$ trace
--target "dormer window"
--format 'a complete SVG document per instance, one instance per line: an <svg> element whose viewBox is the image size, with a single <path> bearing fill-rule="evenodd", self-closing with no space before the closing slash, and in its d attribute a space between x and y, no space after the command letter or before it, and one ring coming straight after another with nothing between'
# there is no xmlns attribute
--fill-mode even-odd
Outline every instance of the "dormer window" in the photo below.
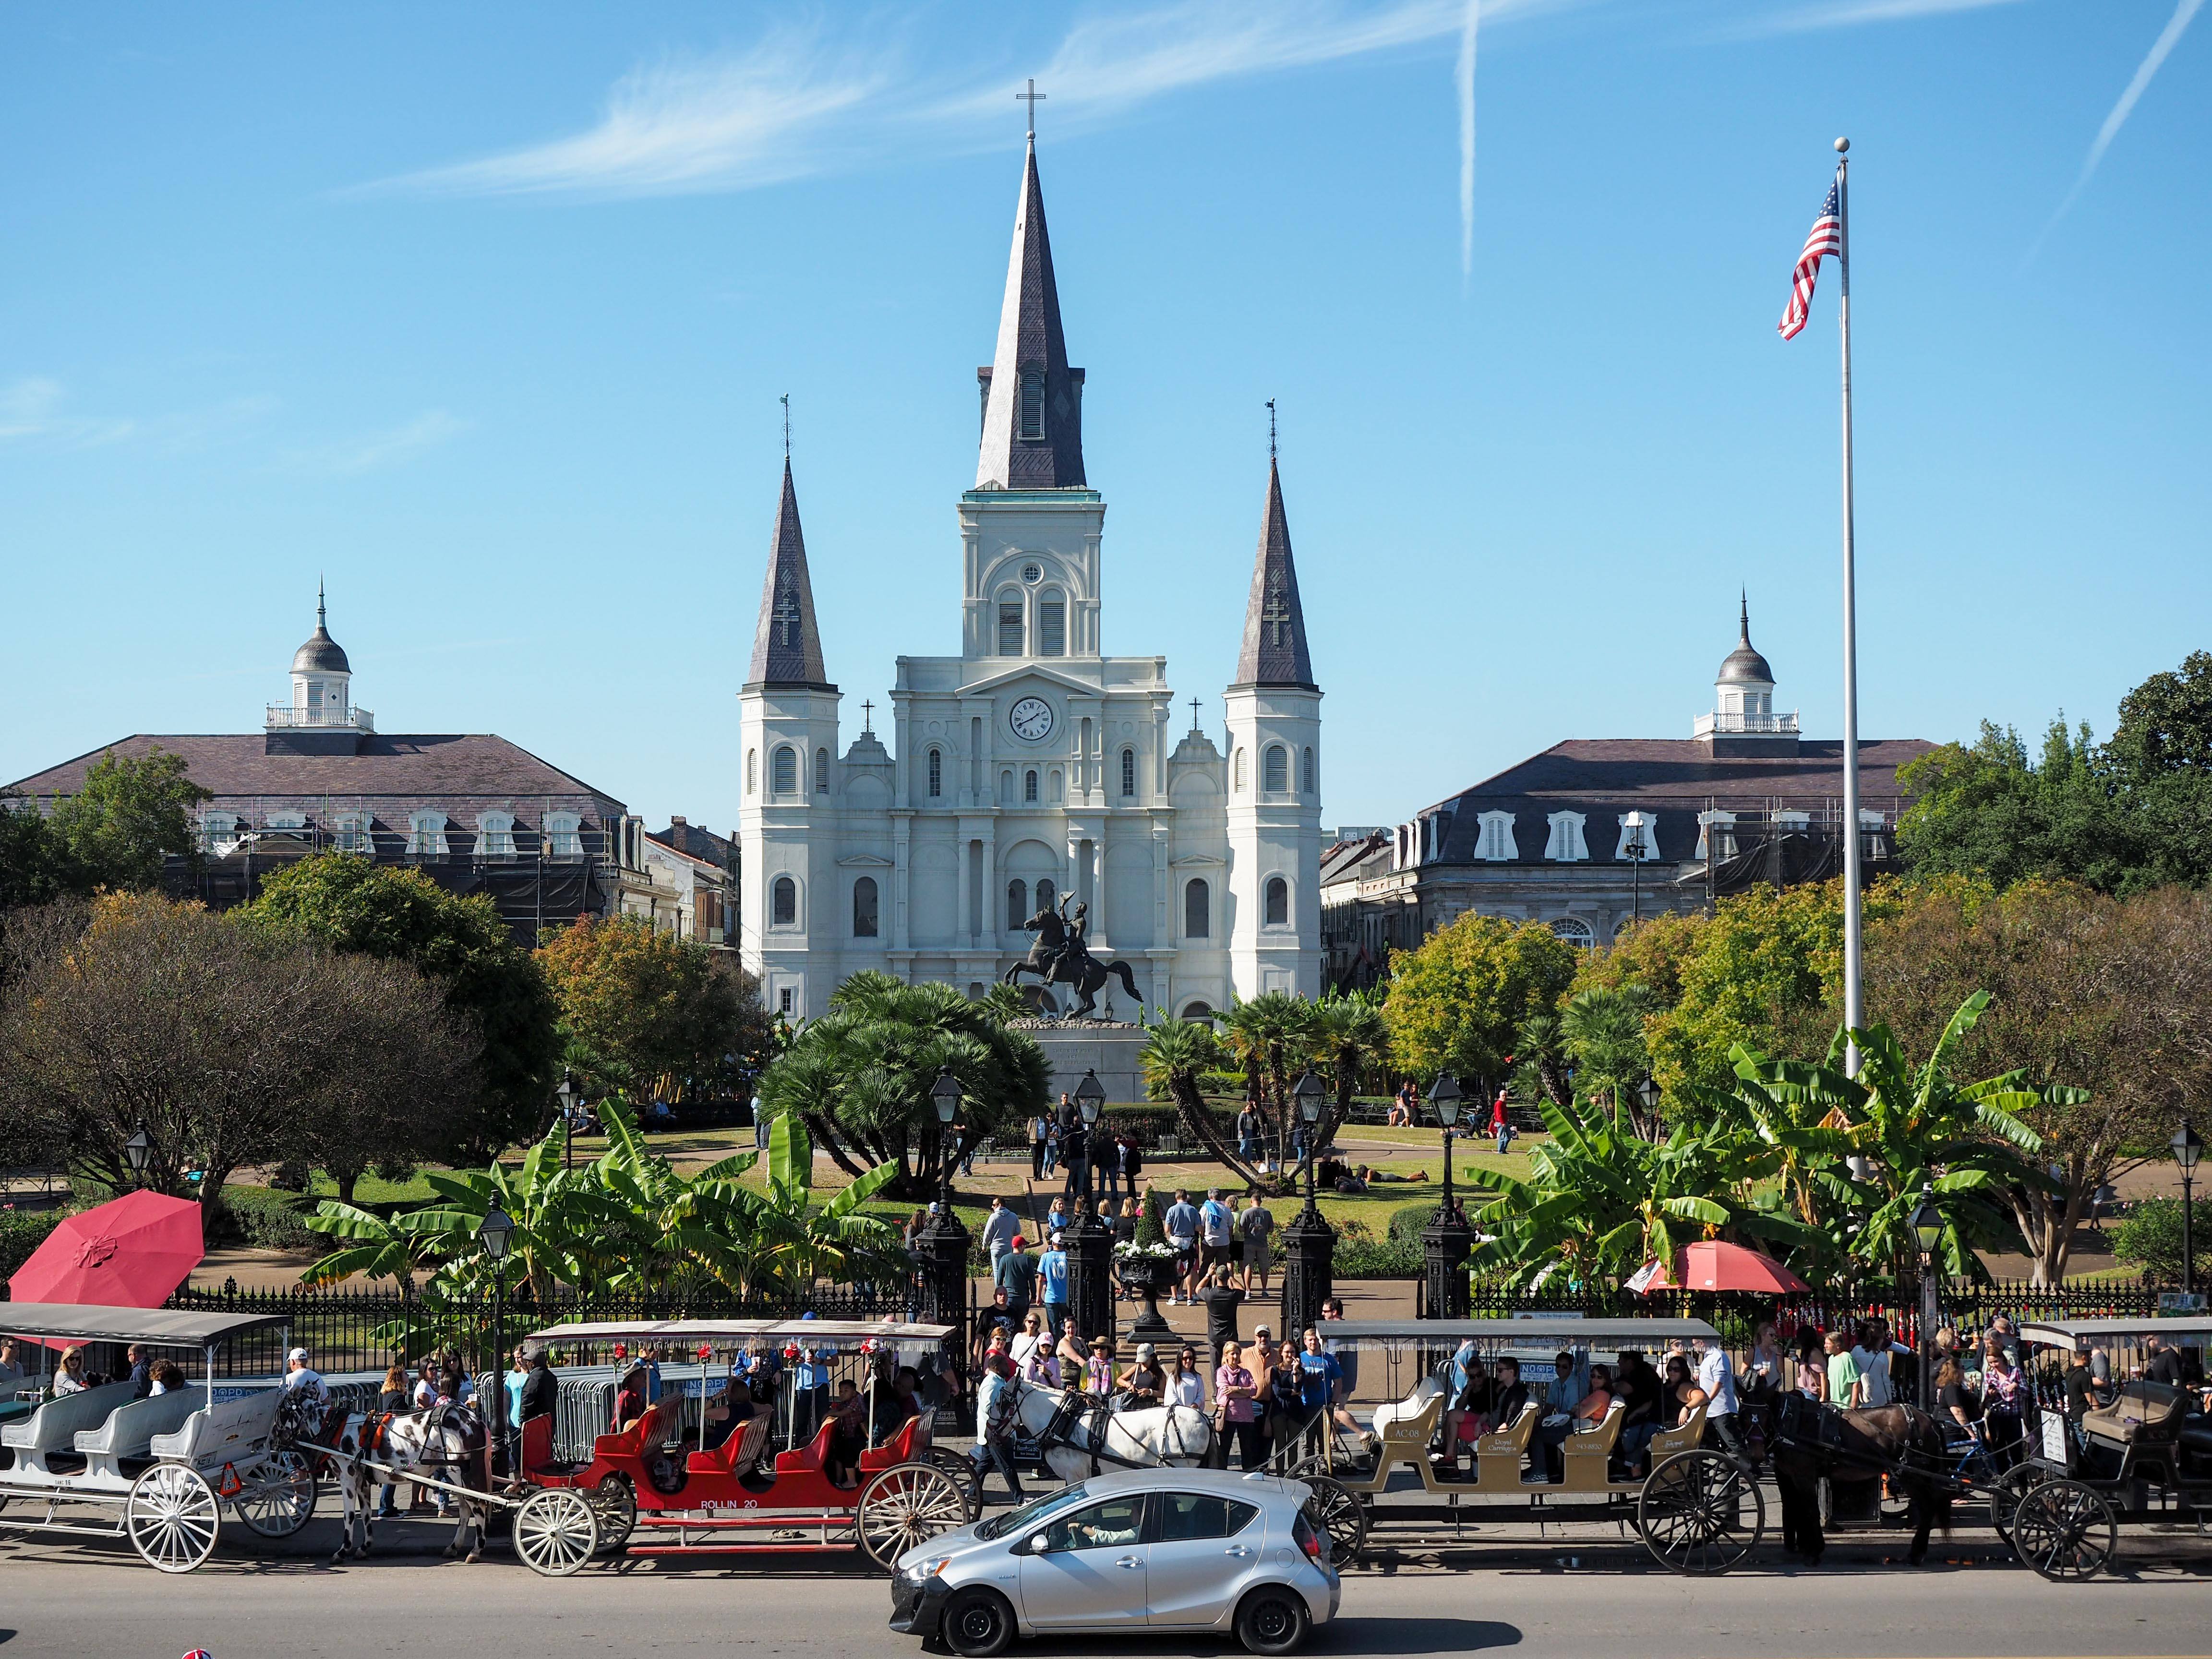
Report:
<svg viewBox="0 0 2212 1659"><path fill-rule="evenodd" d="M419 811L410 815L408 852L414 856L441 858L448 855L448 844L446 833L447 819L443 814L434 811Z"/></svg>
<svg viewBox="0 0 2212 1659"><path fill-rule="evenodd" d="M1587 814L1562 811L1547 815L1550 831L1545 854L1547 860L1562 862L1587 860L1589 856L1583 835Z"/></svg>
<svg viewBox="0 0 2212 1659"><path fill-rule="evenodd" d="M1632 811L1620 815L1620 835L1615 854L1617 861L1656 861L1661 858L1656 817L1650 813Z"/></svg>
<svg viewBox="0 0 2212 1659"><path fill-rule="evenodd" d="M477 851L478 856L490 858L512 858L515 852L513 815L504 812L484 812L477 819L478 838Z"/></svg>
<svg viewBox="0 0 2212 1659"><path fill-rule="evenodd" d="M1699 836L1694 855L1698 860L1717 862L1734 858L1738 852L1735 832L1735 815L1731 811L1716 809L1699 812Z"/></svg>
<svg viewBox="0 0 2212 1659"><path fill-rule="evenodd" d="M1488 861L1511 861L1519 856L1514 830L1514 814L1501 809L1480 813L1477 857Z"/></svg>
<svg viewBox="0 0 2212 1659"><path fill-rule="evenodd" d="M1032 371L1023 374L1021 383L1019 437L1027 441L1042 441L1044 437L1044 377L1042 373Z"/></svg>
<svg viewBox="0 0 2212 1659"><path fill-rule="evenodd" d="M562 811L546 814L543 822L547 853L554 857L574 857L581 855L580 818L576 813Z"/></svg>

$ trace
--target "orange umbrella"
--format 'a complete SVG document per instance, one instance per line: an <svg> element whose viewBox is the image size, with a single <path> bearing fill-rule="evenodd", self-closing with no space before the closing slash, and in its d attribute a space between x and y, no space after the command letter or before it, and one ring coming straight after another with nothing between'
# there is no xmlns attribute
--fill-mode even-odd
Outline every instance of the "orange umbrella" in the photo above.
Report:
<svg viewBox="0 0 2212 1659"><path fill-rule="evenodd" d="M65 1218L8 1282L14 1301L144 1308L160 1307L204 1256L201 1204L140 1190Z"/></svg>
<svg viewBox="0 0 2212 1659"><path fill-rule="evenodd" d="M1627 1287L1640 1293L1663 1289L1747 1291L1774 1294L1807 1291L1810 1287L1775 1259L1749 1248L1723 1241L1706 1239L1679 1249L1672 1270L1655 1258L1629 1279Z"/></svg>

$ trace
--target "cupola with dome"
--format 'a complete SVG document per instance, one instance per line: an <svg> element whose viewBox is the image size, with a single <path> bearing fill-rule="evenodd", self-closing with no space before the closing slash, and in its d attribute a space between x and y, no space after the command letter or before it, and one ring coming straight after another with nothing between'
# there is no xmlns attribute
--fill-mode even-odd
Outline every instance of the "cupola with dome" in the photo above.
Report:
<svg viewBox="0 0 2212 1659"><path fill-rule="evenodd" d="M319 580L317 625L313 633L296 651L291 665L292 696L289 703L267 705L264 726L265 746L269 753L314 754L350 754L357 751L360 738L374 732L374 714L350 703L350 667L348 656L327 631L325 594Z"/></svg>
<svg viewBox="0 0 2212 1659"><path fill-rule="evenodd" d="M1747 592L1740 597L1740 631L1738 643L1723 661L1715 683L1716 698L1714 711L1697 717L1692 736L1705 742L1713 756L1786 757L1796 755L1800 745L1797 713L1778 714L1773 708L1774 676L1767 659L1753 646L1748 634Z"/></svg>

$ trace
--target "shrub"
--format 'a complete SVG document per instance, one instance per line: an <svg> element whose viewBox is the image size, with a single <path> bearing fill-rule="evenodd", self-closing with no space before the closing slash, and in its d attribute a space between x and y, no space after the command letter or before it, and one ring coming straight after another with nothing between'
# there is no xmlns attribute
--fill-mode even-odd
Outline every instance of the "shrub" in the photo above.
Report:
<svg viewBox="0 0 2212 1659"><path fill-rule="evenodd" d="M2147 1279L2160 1285L2179 1285L2182 1280L2182 1204L2176 1199L2155 1198L2140 1200L2113 1230L2114 1255L2121 1261L2142 1267ZM2202 1284L2212 1262L2212 1201L2191 1200L2191 1248L2196 1259L2195 1281Z"/></svg>
<svg viewBox="0 0 2212 1659"><path fill-rule="evenodd" d="M64 1219L68 1212L58 1209L30 1212L0 1212L0 1281L15 1273Z"/></svg>
<svg viewBox="0 0 2212 1659"><path fill-rule="evenodd" d="M1425 1267L1419 1243L1396 1238L1378 1241L1365 1229L1355 1225L1341 1230L1333 1256L1333 1274L1339 1279L1419 1278Z"/></svg>
<svg viewBox="0 0 2212 1659"><path fill-rule="evenodd" d="M1438 1206L1434 1203L1416 1202L1400 1206L1391 1213L1387 1228L1387 1238L1393 1243L1412 1242L1418 1250L1420 1233L1435 1216Z"/></svg>
<svg viewBox="0 0 2212 1659"><path fill-rule="evenodd" d="M307 1227L300 1200L289 1193L264 1188L230 1184L223 1189L222 1208L229 1225L218 1221L216 1227L227 1233L234 1226L235 1236L251 1246L274 1250L317 1252L327 1247Z"/></svg>

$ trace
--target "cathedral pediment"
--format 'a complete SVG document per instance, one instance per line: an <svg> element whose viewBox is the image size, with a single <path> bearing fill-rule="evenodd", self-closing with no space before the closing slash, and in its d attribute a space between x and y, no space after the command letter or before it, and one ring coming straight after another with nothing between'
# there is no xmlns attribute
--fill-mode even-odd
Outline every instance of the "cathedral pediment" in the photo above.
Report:
<svg viewBox="0 0 2212 1659"><path fill-rule="evenodd" d="M866 853L854 853L839 857L836 861L840 867L850 868L854 867L888 868L894 867L894 860L876 854Z"/></svg>
<svg viewBox="0 0 2212 1659"><path fill-rule="evenodd" d="M1192 853L1170 861L1170 868L1178 868L1226 865L1226 860L1203 853Z"/></svg>
<svg viewBox="0 0 2212 1659"><path fill-rule="evenodd" d="M1042 681L1078 695L1098 696L1103 693L1102 686L1030 661L1019 666L963 684L957 689L957 696L981 695L1024 680Z"/></svg>

